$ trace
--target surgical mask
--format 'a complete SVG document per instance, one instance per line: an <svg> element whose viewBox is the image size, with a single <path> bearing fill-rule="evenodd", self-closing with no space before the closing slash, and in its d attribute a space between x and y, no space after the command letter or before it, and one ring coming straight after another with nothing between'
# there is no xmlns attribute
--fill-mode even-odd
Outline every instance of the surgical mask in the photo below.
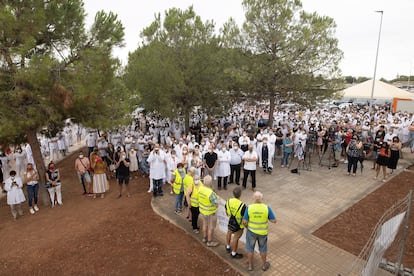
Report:
<svg viewBox="0 0 414 276"><path fill-rule="evenodd" d="M180 168L177 170L181 173L183 173L183 169L181 168Z"/></svg>
<svg viewBox="0 0 414 276"><path fill-rule="evenodd" d="M194 183L194 184L198 185L196 184L199 184L200 181L199 180L195 180Z"/></svg>
<svg viewBox="0 0 414 276"><path fill-rule="evenodd" d="M84 156L83 155L79 155L79 157L81 160Z"/></svg>

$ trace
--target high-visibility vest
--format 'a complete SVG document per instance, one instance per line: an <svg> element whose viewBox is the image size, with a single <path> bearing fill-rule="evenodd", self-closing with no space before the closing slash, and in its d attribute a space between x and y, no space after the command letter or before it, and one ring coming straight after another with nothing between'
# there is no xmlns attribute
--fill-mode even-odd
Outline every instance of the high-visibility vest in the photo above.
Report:
<svg viewBox="0 0 414 276"><path fill-rule="evenodd" d="M215 214L217 210L217 208L210 200L210 196L213 192L213 190L212 189L205 186L203 186L199 188L199 207L200 213L207 216L208 215Z"/></svg>
<svg viewBox="0 0 414 276"><path fill-rule="evenodd" d="M174 172L175 178L175 180L173 184L173 190L175 194L180 194L183 183L183 180L179 171L177 168ZM184 192L185 192L184 188L183 191Z"/></svg>
<svg viewBox="0 0 414 276"><path fill-rule="evenodd" d="M196 185L195 183L193 184L191 196L190 198L191 202L191 206L194 207L199 207L199 190L202 185L203 187L203 184L200 180L199 184Z"/></svg>
<svg viewBox="0 0 414 276"><path fill-rule="evenodd" d="M244 228L244 226L242 223L242 214L241 214L244 203L239 199L235 198L230 198L226 203L226 208L228 211L229 218L231 214L235 217L241 228Z"/></svg>
<svg viewBox="0 0 414 276"><path fill-rule="evenodd" d="M268 206L262 203L256 203L248 206L248 215L249 219L248 222L248 228L250 231L259 235L267 235L268 233Z"/></svg>
<svg viewBox="0 0 414 276"><path fill-rule="evenodd" d="M188 174L186 174L183 180L184 186L184 192L186 193L188 189L188 187L194 184L193 176L192 176Z"/></svg>

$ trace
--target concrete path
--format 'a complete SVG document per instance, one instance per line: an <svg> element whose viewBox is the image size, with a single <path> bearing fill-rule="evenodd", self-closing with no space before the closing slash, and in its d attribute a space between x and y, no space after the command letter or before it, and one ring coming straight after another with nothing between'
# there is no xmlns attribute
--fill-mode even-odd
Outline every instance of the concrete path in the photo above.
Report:
<svg viewBox="0 0 414 276"><path fill-rule="evenodd" d="M248 273L247 268L247 257L237 260L231 259L225 251L225 233L216 229L216 239L220 242L220 246L212 250L244 275L331 275L346 274L355 260L355 256L316 237L311 234L315 230L341 213L375 189L381 186L382 181L373 179L375 173L372 169L372 161L365 161L365 168L362 175L359 170L355 177L346 175L347 165L342 163L338 168L329 168L325 166L319 166L319 159L315 156L311 165L311 171L303 170L299 174L292 174L288 169L277 166L281 161L278 157L272 175L264 174L261 170L257 170L257 190L264 192L264 202L271 206L276 215L278 222L269 226L268 245L268 260L271 264L271 268L266 272L261 272L259 255L255 253L254 272ZM193 234L191 230L191 224L185 219L185 215L175 215L173 211L174 197L166 192L164 197L158 197L152 200L152 205L155 211L163 217L183 229L201 243L202 234ZM394 176L414 162L414 155L404 150L404 159L400 159L398 169ZM248 184L248 188L242 193L242 200L248 204L252 204L252 191ZM225 200L232 197L232 190L236 184L231 184L228 190L218 191L218 195ZM239 243L239 252L244 253L244 243Z"/></svg>

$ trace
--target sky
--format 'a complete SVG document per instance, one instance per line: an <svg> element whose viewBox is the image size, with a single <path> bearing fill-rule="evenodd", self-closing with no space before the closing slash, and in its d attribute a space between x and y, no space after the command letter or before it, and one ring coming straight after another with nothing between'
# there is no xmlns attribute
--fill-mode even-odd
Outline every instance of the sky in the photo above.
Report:
<svg viewBox="0 0 414 276"><path fill-rule="evenodd" d="M308 12L313 12L333 18L337 24L336 35L339 41L339 47L345 54L340 66L343 75L362 76L373 78L374 72L381 18L381 14L374 11L383 10L382 27L379 46L376 79L384 78L388 80L394 79L399 75L414 75L414 37L413 33L414 19L414 0L313 0L302 0L303 9ZM174 7L185 10L192 4L196 13L203 21L211 20L215 22L217 31L231 16L241 26L244 21L244 11L240 0L125 0L84 0L84 7L87 14L87 28L91 25L97 11L103 10L107 12L111 11L117 14L125 28L125 47L121 49L116 49L114 53L126 65L129 52L133 52L140 44L140 32L154 21L154 15L160 12L162 16L167 9Z"/></svg>

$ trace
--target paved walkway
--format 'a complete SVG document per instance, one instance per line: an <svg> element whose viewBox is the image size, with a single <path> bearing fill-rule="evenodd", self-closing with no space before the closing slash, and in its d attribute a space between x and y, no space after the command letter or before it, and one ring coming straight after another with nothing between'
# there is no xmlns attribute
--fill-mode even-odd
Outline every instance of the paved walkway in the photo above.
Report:
<svg viewBox="0 0 414 276"><path fill-rule="evenodd" d="M259 255L255 253L255 270L249 274L247 270L247 257L237 260L231 259L224 249L226 234L216 229L216 238L220 243L219 247L211 249L241 273L245 275L331 275L345 274L350 268L355 256L312 235L312 232L348 208L381 185L382 181L373 179L372 161L365 161L365 169L362 175L358 172L356 177L346 175L346 164L342 164L337 168L330 169L326 166L319 166L319 160L315 159L311 167L312 171L302 170L299 175L290 173L287 169L276 166L272 175L266 175L258 170L257 183L257 190L264 192L264 202L270 205L275 212L278 222L269 226L268 251L268 260L271 264L271 268L267 272L261 273ZM191 224L185 219L185 215L175 215L173 211L174 196L167 194L163 197L158 197L152 200L153 209L163 217L184 230L200 242L202 238L201 234L192 234ZM400 159L398 170L396 174L414 162L414 155L404 150L404 159ZM252 190L248 188L242 193L242 200L248 204L252 203ZM231 197L234 184L232 184L227 191L221 190L217 194L225 200ZM239 242L239 251L244 253L244 244ZM276 164L280 162L279 157Z"/></svg>

